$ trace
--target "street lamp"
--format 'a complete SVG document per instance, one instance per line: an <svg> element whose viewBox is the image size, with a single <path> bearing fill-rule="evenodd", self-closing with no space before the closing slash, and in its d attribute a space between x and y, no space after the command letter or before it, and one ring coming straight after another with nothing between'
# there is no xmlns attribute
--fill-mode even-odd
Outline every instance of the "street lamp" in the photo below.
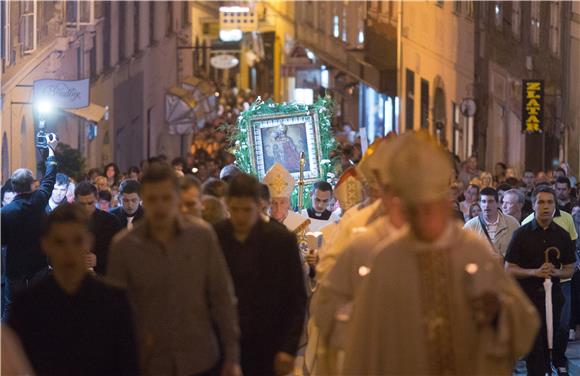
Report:
<svg viewBox="0 0 580 376"><path fill-rule="evenodd" d="M46 136L49 135L52 138L56 138L56 135L52 133L48 134L45 132L45 117L53 112L54 106L52 102L46 99L39 99L41 100L35 101L34 106L38 115L39 122L38 123L38 131L36 137L36 147L40 149L44 149L48 148Z"/></svg>

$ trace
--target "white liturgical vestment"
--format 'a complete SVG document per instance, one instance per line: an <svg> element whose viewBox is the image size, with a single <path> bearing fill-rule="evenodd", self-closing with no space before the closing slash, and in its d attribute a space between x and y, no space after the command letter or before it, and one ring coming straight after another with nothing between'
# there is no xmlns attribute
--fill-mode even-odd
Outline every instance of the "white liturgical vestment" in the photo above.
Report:
<svg viewBox="0 0 580 376"><path fill-rule="evenodd" d="M333 237L330 241L324 240L323 246L319 253L320 257L320 261L317 267L317 273L320 279L332 269L338 257L349 243L353 236L364 230L364 226L369 225L378 212L382 213L382 200L377 200L367 206L363 207L353 207L348 210L339 221Z"/></svg>
<svg viewBox="0 0 580 376"><path fill-rule="evenodd" d="M489 244L472 233L463 230L458 226L450 224L443 236L433 243L422 243L409 232L378 250L369 275L365 278L355 298L351 323L348 329L343 373L349 375L401 375L405 374L424 375L511 375L515 361L530 350L540 324L534 308L517 284L493 257ZM500 307L496 320L489 324L478 322L471 298L488 291L499 297Z"/></svg>

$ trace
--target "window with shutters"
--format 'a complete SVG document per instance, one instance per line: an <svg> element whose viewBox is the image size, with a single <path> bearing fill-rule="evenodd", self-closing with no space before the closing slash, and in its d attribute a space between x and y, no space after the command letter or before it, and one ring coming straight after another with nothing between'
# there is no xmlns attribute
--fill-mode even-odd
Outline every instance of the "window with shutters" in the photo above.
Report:
<svg viewBox="0 0 580 376"><path fill-rule="evenodd" d="M191 24L190 19L189 7L189 3L188 1L184 1L181 3L182 7L181 14L182 18L181 23L182 21L181 27L183 28Z"/></svg>
<svg viewBox="0 0 580 376"><path fill-rule="evenodd" d="M466 17L470 19L473 19L474 15L474 2L472 1L466 1L465 3L466 13Z"/></svg>
<svg viewBox="0 0 580 376"><path fill-rule="evenodd" d="M496 2L494 8L494 21L495 25L498 30L502 30L503 24L503 13L504 9L503 8L503 4L500 2Z"/></svg>
<svg viewBox="0 0 580 376"><path fill-rule="evenodd" d="M534 46L538 47L540 43L540 26L541 28L540 21L540 2L536 2L532 1L531 3L530 26L530 41Z"/></svg>
<svg viewBox="0 0 580 376"><path fill-rule="evenodd" d="M88 25L95 25L95 0L66 0L66 19L67 27L78 27Z"/></svg>
<svg viewBox="0 0 580 376"><path fill-rule="evenodd" d="M118 4L118 48L118 61L120 62L124 60L127 56L126 55L127 45L126 47L127 40L126 35L126 8L129 3L121 1Z"/></svg>
<svg viewBox="0 0 580 376"><path fill-rule="evenodd" d="M103 25L103 32L102 36L103 40L103 70L108 70L111 66L111 12L111 2L106 0L103 4L103 18L104 16Z"/></svg>
<svg viewBox="0 0 580 376"><path fill-rule="evenodd" d="M136 53L140 51L140 3L138 2L134 2L134 7L133 40L134 44L133 49L134 53Z"/></svg>
<svg viewBox="0 0 580 376"><path fill-rule="evenodd" d="M10 65L11 57L11 53L12 45L11 47L10 28L10 2L2 1L0 4L0 30L1 34L0 43L0 55L3 61L3 66L7 66Z"/></svg>
<svg viewBox="0 0 580 376"><path fill-rule="evenodd" d="M425 80L426 79L421 79L421 84L420 89L421 87L420 110L421 115L420 124L422 129L429 129L429 81Z"/></svg>
<svg viewBox="0 0 580 376"><path fill-rule="evenodd" d="M36 24L36 20L37 0L29 0L27 1L22 1L21 10L20 41L22 48L23 53L32 53L36 48L37 39Z"/></svg>
<svg viewBox="0 0 580 376"><path fill-rule="evenodd" d="M521 5L519 1L513 1L512 4L512 12L511 16L512 20L512 33L514 37L516 40L520 40L521 34L521 13L522 15Z"/></svg>
<svg viewBox="0 0 580 376"><path fill-rule="evenodd" d="M559 57L560 55L560 39L561 9L559 1L554 1L550 3L550 22L549 39L550 51L554 56Z"/></svg>
<svg viewBox="0 0 580 376"><path fill-rule="evenodd" d="M169 1L165 4L167 4L167 35L171 34L174 30L173 25L173 2L171 1Z"/></svg>
<svg viewBox="0 0 580 376"><path fill-rule="evenodd" d="M150 45L154 44L156 40L155 35L155 12L156 2L152 1L150 2L149 3L149 43Z"/></svg>

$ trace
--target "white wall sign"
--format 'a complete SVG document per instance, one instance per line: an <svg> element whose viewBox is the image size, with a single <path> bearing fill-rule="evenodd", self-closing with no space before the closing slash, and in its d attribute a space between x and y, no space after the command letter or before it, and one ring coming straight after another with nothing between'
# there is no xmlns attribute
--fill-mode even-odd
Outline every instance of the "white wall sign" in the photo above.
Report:
<svg viewBox="0 0 580 376"><path fill-rule="evenodd" d="M79 80L58 80L42 79L33 82L33 99L35 103L45 102L49 102L52 107L64 109L71 109L87 107L89 104L89 79Z"/></svg>
<svg viewBox="0 0 580 376"><path fill-rule="evenodd" d="M219 55L215 56L210 59L210 63L214 68L221 69L229 69L234 67L238 65L239 61L235 56L231 55L223 54L225 55Z"/></svg>

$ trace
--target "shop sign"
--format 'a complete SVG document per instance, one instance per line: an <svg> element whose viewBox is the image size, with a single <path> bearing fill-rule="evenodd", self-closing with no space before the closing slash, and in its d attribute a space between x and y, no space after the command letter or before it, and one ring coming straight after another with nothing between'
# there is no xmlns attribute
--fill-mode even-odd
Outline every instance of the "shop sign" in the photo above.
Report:
<svg viewBox="0 0 580 376"><path fill-rule="evenodd" d="M77 80L60 80L42 79L33 82L33 97L35 102L47 101L54 107L64 109L73 109L87 107L89 104L89 79Z"/></svg>
<svg viewBox="0 0 580 376"><path fill-rule="evenodd" d="M223 55L219 55L215 56L210 59L210 63L214 68L221 69L229 69L234 67L238 65L239 61L236 57L232 55L225 54Z"/></svg>
<svg viewBox="0 0 580 376"><path fill-rule="evenodd" d="M523 114L522 131L526 133L542 133L544 126L543 122L544 100L544 84L543 80L523 80Z"/></svg>

